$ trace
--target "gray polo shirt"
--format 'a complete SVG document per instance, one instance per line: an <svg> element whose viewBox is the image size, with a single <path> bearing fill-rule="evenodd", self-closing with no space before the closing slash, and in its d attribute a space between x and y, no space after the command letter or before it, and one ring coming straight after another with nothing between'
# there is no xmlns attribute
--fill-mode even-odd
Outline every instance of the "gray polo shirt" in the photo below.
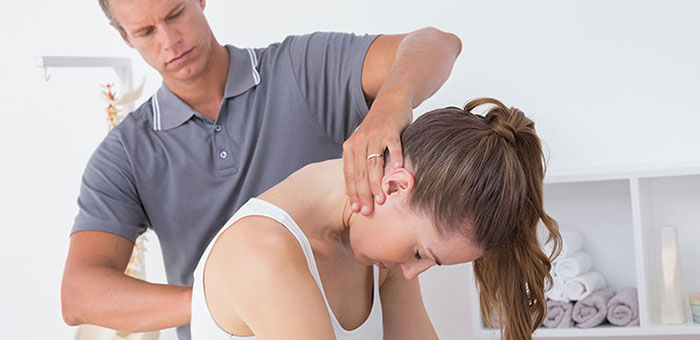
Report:
<svg viewBox="0 0 700 340"><path fill-rule="evenodd" d="M279 182L304 165L342 156L342 145L369 111L361 86L361 72L366 51L376 36L339 33L316 33L308 35L287 37L283 42L256 49L244 49L228 46L230 60L224 98L216 122L197 112L172 93L165 84L153 96L110 131L91 157L84 172L78 203L80 209L71 232L94 230L110 232L133 241L149 227L155 231L161 244L168 282L177 285L191 285L193 270L205 248L217 232L243 203ZM189 339L189 331L179 329L180 338Z"/></svg>

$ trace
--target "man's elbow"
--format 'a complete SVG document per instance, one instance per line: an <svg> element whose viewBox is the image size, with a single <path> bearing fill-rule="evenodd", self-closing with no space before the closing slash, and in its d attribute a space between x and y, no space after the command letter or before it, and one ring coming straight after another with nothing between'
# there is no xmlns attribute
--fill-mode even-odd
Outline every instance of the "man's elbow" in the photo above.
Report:
<svg viewBox="0 0 700 340"><path fill-rule="evenodd" d="M79 303L80 297L76 294L77 290L71 287L70 283L64 279L61 288L61 310L63 319L65 323L69 326L78 326L84 324L80 315L81 315L80 308L81 304Z"/></svg>
<svg viewBox="0 0 700 340"><path fill-rule="evenodd" d="M456 56L460 56L462 49L462 42L460 38L456 35L452 33L446 33L448 38L454 46L456 51Z"/></svg>
<svg viewBox="0 0 700 340"><path fill-rule="evenodd" d="M63 308L63 318L64 322L66 325L74 327L75 326L79 326L83 324L84 323L80 322L78 318L74 318L72 315L67 313L65 308Z"/></svg>
<svg viewBox="0 0 700 340"><path fill-rule="evenodd" d="M461 53L462 49L462 42L460 38L455 34L448 32L443 31L433 26L429 26L422 29L420 29L424 31L429 32L434 35L440 41L447 45L451 46L455 52L455 56L457 56Z"/></svg>

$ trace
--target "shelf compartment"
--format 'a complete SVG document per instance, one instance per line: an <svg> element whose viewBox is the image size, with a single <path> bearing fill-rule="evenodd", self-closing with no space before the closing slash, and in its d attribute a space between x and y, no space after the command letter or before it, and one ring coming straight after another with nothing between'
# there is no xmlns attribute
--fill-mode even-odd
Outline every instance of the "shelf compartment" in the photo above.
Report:
<svg viewBox="0 0 700 340"><path fill-rule="evenodd" d="M700 268L697 264L700 246L700 238L698 234L700 227L700 175L684 175L680 176L651 177L638 179L639 183L640 227L642 232L643 254L646 271L645 275L648 325L668 330L683 326L669 325L662 325L660 313L661 266L660 257L660 231L663 226L675 226L677 233L684 292L684 304L686 312L686 321L692 321L688 299L689 294L694 291L700 291ZM698 332L700 328L694 326L691 328ZM688 324L684 327L693 326Z"/></svg>
<svg viewBox="0 0 700 340"><path fill-rule="evenodd" d="M700 267L692 260L700 257L700 164L682 164L674 167L662 166L636 167L595 171L560 173L548 177L545 183L545 210L557 220L562 228L569 226L577 227L584 235L584 249L592 254L594 261L593 268L605 276L609 287L616 290L628 286L637 286L639 294L640 327L617 327L606 323L598 327L587 329L571 328L553 329L541 327L533 334L534 338L648 336L700 335L700 325L692 322L687 297L691 291L700 291ZM659 239L660 230L665 224L677 227L686 301L687 321L680 325L660 325L658 294L660 283ZM470 290L472 301L472 321L475 337L498 338L499 330L486 328L481 317L470 262L469 271L472 283Z"/></svg>
<svg viewBox="0 0 700 340"><path fill-rule="evenodd" d="M561 229L575 228L584 235L583 251L589 253L593 259L592 269L601 273L606 280L608 287L617 291L626 287L637 287L635 263L634 233L632 215L632 207L629 182L627 179L587 182L546 184L544 193L545 201L545 211L558 222Z"/></svg>

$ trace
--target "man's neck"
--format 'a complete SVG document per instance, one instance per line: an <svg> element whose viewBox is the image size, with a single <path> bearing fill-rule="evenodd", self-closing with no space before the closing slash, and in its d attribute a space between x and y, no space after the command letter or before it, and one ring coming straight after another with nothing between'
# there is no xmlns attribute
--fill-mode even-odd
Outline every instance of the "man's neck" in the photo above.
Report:
<svg viewBox="0 0 700 340"><path fill-rule="evenodd" d="M213 120L217 119L221 103L223 99L228 72L229 64L229 55L226 47L213 42L213 46L212 54L200 75L195 78L185 81L181 81L170 79L163 79L170 90L191 107L205 116Z"/></svg>

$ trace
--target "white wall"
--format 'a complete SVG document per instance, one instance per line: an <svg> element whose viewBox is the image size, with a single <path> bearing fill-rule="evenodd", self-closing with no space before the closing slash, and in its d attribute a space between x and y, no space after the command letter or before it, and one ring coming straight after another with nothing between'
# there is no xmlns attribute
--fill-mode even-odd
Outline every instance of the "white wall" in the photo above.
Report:
<svg viewBox="0 0 700 340"><path fill-rule="evenodd" d="M551 0L523 1L422 1L418 0L352 1L302 0L290 1L209 1L206 12L219 41L244 46L264 46L289 34L300 34L317 30L352 31L358 33L399 33L430 25L458 34L465 46L452 75L441 91L416 110L416 114L441 106L462 104L476 96L495 96L535 117L539 133L550 151L550 171L656 163L700 162L697 97L700 89L700 22L696 17L700 3L692 1L573 1ZM51 81L43 81L43 71L33 66L34 55L88 55L133 57L136 79L147 78L145 99L159 86L160 80L107 24L95 1L42 1L0 1L0 170L0 214L3 218L0 260L3 270L0 282L0 339L71 338L73 330L63 324L60 314L59 286L68 243L68 232L77 210L76 201L83 166L105 132L104 105L97 98L100 83L118 81L110 70L49 70ZM423 278L425 301L440 335L447 340L471 336L467 292L460 287L466 277L463 267L430 270ZM163 281L157 253L149 253L152 279Z"/></svg>

